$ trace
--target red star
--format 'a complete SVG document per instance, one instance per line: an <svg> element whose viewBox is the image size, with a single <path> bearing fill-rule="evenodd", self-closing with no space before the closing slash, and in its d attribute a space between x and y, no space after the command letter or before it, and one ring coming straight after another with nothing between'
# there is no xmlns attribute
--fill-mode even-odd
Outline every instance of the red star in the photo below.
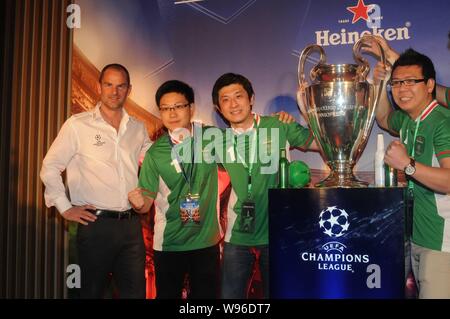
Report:
<svg viewBox="0 0 450 319"><path fill-rule="evenodd" d="M360 19L364 19L365 21L369 21L368 10L370 9L371 5L365 5L363 0L358 0L358 4L355 6L345 8L349 11L353 13L352 25Z"/></svg>

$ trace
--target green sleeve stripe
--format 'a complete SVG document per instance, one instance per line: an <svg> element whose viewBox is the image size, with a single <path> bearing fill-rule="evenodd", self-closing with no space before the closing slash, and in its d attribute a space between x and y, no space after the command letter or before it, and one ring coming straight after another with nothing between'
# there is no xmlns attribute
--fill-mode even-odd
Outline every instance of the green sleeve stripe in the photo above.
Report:
<svg viewBox="0 0 450 319"><path fill-rule="evenodd" d="M436 153L436 157L439 159L440 158L445 158L450 157L450 150L446 150L448 151L443 151L438 153L437 155Z"/></svg>

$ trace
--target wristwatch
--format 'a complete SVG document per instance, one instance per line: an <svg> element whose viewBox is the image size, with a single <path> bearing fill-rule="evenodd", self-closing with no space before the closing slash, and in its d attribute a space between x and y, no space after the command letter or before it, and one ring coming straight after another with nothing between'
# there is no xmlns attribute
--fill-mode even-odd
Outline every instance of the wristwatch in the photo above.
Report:
<svg viewBox="0 0 450 319"><path fill-rule="evenodd" d="M415 161L413 158L410 158L410 162L404 169L405 174L409 176L411 176L416 172Z"/></svg>

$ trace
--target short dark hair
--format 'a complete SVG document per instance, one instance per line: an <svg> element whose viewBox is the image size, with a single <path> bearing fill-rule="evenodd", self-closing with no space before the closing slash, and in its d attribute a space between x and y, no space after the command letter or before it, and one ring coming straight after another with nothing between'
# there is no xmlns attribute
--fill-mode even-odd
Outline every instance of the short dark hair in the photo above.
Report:
<svg viewBox="0 0 450 319"><path fill-rule="evenodd" d="M130 85L130 76L128 71L123 65L116 63L112 63L114 64L109 64L103 67L103 68L101 71L99 78L99 82L101 83L105 72L109 69L114 69L120 71L122 71L126 76L127 84Z"/></svg>
<svg viewBox="0 0 450 319"><path fill-rule="evenodd" d="M254 95L254 91L251 82L247 78L242 75L233 73L226 73L219 77L216 81L213 88L212 92L212 96L213 104L220 107L219 102L219 91L224 87L233 84L241 84L247 93L249 98L250 98Z"/></svg>
<svg viewBox="0 0 450 319"><path fill-rule="evenodd" d="M194 92L192 88L187 84L181 81L177 80L170 80L165 82L158 88L158 89L155 95L155 97L156 103L159 109L161 99L163 95L170 93L178 93L184 96L189 104L195 103L194 102Z"/></svg>
<svg viewBox="0 0 450 319"><path fill-rule="evenodd" d="M436 72L433 63L429 57L420 53L416 51L411 48L409 48L401 54L394 64L392 68L392 74L397 67L402 66L410 66L415 65L421 67L423 76L426 80L431 79L436 80ZM434 99L435 96L436 86L432 93Z"/></svg>

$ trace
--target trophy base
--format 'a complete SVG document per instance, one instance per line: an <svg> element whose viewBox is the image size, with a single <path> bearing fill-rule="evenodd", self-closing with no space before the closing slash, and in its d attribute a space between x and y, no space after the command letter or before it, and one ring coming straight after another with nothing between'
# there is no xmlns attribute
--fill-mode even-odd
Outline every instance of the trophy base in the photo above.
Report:
<svg viewBox="0 0 450 319"><path fill-rule="evenodd" d="M322 188L320 187L341 188L363 188L368 187L369 183L362 181L358 180L353 174L340 174L335 172L331 172L329 176L320 182L315 184L315 187Z"/></svg>

